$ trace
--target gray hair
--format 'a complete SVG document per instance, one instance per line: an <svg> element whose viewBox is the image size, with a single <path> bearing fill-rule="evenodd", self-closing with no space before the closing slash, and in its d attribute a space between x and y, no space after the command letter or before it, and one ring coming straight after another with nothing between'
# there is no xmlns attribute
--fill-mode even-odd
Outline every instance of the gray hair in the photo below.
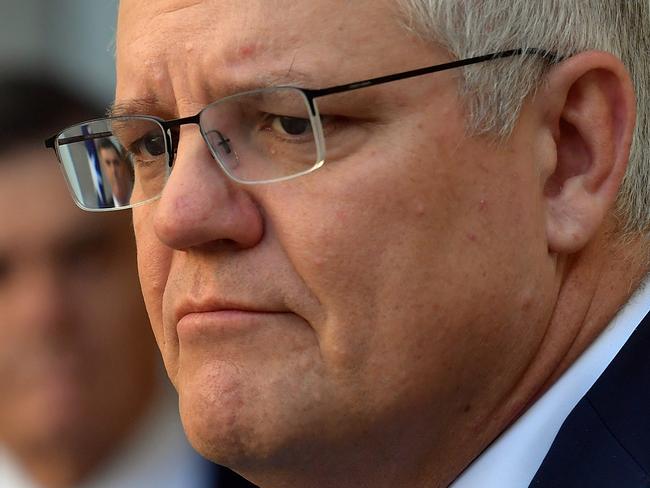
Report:
<svg viewBox="0 0 650 488"><path fill-rule="evenodd" d="M514 48L541 48L565 57L587 50L600 50L610 52L621 59L630 72L638 100L637 124L628 169L618 196L617 211L621 231L628 234L650 234L650 58L650 0L398 0L406 15L408 27L450 51L453 56L463 58ZM472 133L493 134L506 138L514 126L525 99L539 87L548 65L537 56L523 56L516 59L479 64L464 69L461 92L467 103L469 128Z"/></svg>

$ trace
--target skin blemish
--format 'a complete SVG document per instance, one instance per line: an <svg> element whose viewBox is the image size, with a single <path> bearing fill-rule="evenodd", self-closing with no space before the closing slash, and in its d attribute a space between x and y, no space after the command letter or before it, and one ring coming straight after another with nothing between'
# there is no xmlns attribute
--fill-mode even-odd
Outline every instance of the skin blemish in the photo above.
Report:
<svg viewBox="0 0 650 488"><path fill-rule="evenodd" d="M485 199L481 199L479 203L479 209L480 211L484 211L487 207L487 203Z"/></svg>
<svg viewBox="0 0 650 488"><path fill-rule="evenodd" d="M248 63L260 56L265 52L267 48L262 41L254 41L241 39L225 50L222 56L222 61L225 66L236 68L244 63Z"/></svg>
<svg viewBox="0 0 650 488"><path fill-rule="evenodd" d="M468 233L467 235L467 239L472 242L477 242L477 235L473 233Z"/></svg>
<svg viewBox="0 0 650 488"><path fill-rule="evenodd" d="M423 216L425 213L425 207L424 203L420 202L416 202L414 208L414 210L417 216Z"/></svg>
<svg viewBox="0 0 650 488"><path fill-rule="evenodd" d="M238 52L240 59L245 59L252 58L254 55L256 51L256 45L251 43L249 44L245 44L239 47Z"/></svg>

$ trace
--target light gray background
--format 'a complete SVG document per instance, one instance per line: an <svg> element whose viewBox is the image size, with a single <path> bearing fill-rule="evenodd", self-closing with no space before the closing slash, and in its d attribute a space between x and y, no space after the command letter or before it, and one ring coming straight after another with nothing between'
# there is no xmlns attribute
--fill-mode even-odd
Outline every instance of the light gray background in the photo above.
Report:
<svg viewBox="0 0 650 488"><path fill-rule="evenodd" d="M63 82L79 93L90 97L106 107L113 97L115 75L113 58L117 0L0 0L0 76L5 77L17 72L32 73L36 76L51 76Z"/></svg>

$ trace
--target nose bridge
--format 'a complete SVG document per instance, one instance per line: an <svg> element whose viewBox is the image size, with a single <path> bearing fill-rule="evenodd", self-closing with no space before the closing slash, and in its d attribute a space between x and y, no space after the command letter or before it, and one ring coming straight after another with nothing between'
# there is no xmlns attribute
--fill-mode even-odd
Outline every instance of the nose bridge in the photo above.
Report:
<svg viewBox="0 0 650 488"><path fill-rule="evenodd" d="M179 139L178 135L182 126L185 125L195 125L199 126L200 117L201 111L196 114L191 116L168 120L161 122L167 136L170 149L170 159L169 163L171 167L178 149Z"/></svg>

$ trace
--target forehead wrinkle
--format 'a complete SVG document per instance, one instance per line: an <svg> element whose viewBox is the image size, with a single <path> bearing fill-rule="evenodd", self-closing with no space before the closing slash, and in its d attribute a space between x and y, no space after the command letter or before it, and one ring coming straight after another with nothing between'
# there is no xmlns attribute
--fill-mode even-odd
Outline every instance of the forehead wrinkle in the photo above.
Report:
<svg viewBox="0 0 650 488"><path fill-rule="evenodd" d="M313 87L317 80L311 75L305 72L290 69L274 72L259 74L249 79L229 80L221 79L216 86L206 86L205 90L208 96L204 101L206 104L232 94L269 87L283 85ZM172 111L154 93L143 97L116 101L107 108L106 116L115 117L134 115L151 115L166 118L173 118L179 116L176 107L194 105L193 100L179 97L174 101L176 106Z"/></svg>
<svg viewBox="0 0 650 488"><path fill-rule="evenodd" d="M336 62L315 56L311 49L320 43L303 42L304 29L291 28L279 35L272 28L273 24L263 20L272 7L264 2L264 8L245 9L243 15L236 16L226 10L218 19L224 22L237 22L238 28L227 36L220 35L219 24L208 20L211 16L203 15L194 22L185 21L186 12L175 15L185 8L199 7L198 2L183 2L179 5L164 1L144 18L140 14L130 32L132 40L140 35L147 35L141 44L127 41L124 48L140 50L142 55L138 58L132 51L127 63L132 66L145 64L146 70L138 93L132 88L132 95L137 96L155 93L158 98L157 103L118 103L112 113L125 113L179 116L191 115L208 103L234 93L269 86L290 85L308 88L319 88L364 78L376 73L383 74L385 70L374 70L358 60L357 50L360 42L346 43L334 38L338 54ZM350 15L329 26L328 31L345 32ZM173 31L180 42L169 43L163 37ZM302 19L308 12L294 5ZM353 4L342 2L341 6L352 9ZM352 69L345 69L350 64Z"/></svg>
<svg viewBox="0 0 650 488"><path fill-rule="evenodd" d="M130 56L121 60L125 67L137 69L137 65L145 64L148 89L158 94L160 105L173 107L175 112L193 111L200 105L239 91L273 85L284 84L312 87L330 83L316 80L294 68L303 61L314 62L310 55L302 55L303 45L300 41L301 29L291 29L280 37L264 19L272 7L264 2L254 9L245 9L243 15L235 15L226 8L219 17L219 21L238 24L236 31L225 37L220 35L219 22L210 22L211 15L202 15L190 22L188 18L193 16L201 6L212 11L216 4L162 1L153 3L154 8L143 10L140 2L123 0L121 7L130 6L121 11L123 19L128 9L132 22L126 38L122 30L123 47ZM135 113L144 113L158 107L143 107L140 103ZM172 31L179 42L170 42L167 37ZM181 10L197 7L191 15ZM293 6L299 12L304 9ZM180 111L179 103L185 106ZM143 92L131 94L139 96Z"/></svg>
<svg viewBox="0 0 650 488"><path fill-rule="evenodd" d="M162 17L178 13L178 12L200 6L203 2L203 0L174 0L173 2L158 0L154 2L147 2L147 8L150 13L150 17L148 20L151 26L155 26L157 22L150 22ZM120 10L124 11L129 2L122 0L120 3ZM140 0L137 1L133 0L133 6L139 7Z"/></svg>
<svg viewBox="0 0 650 488"><path fill-rule="evenodd" d="M176 13L182 10L188 9L200 5L204 0L187 0L173 7L164 8L164 7L160 9L159 15L162 15Z"/></svg>

